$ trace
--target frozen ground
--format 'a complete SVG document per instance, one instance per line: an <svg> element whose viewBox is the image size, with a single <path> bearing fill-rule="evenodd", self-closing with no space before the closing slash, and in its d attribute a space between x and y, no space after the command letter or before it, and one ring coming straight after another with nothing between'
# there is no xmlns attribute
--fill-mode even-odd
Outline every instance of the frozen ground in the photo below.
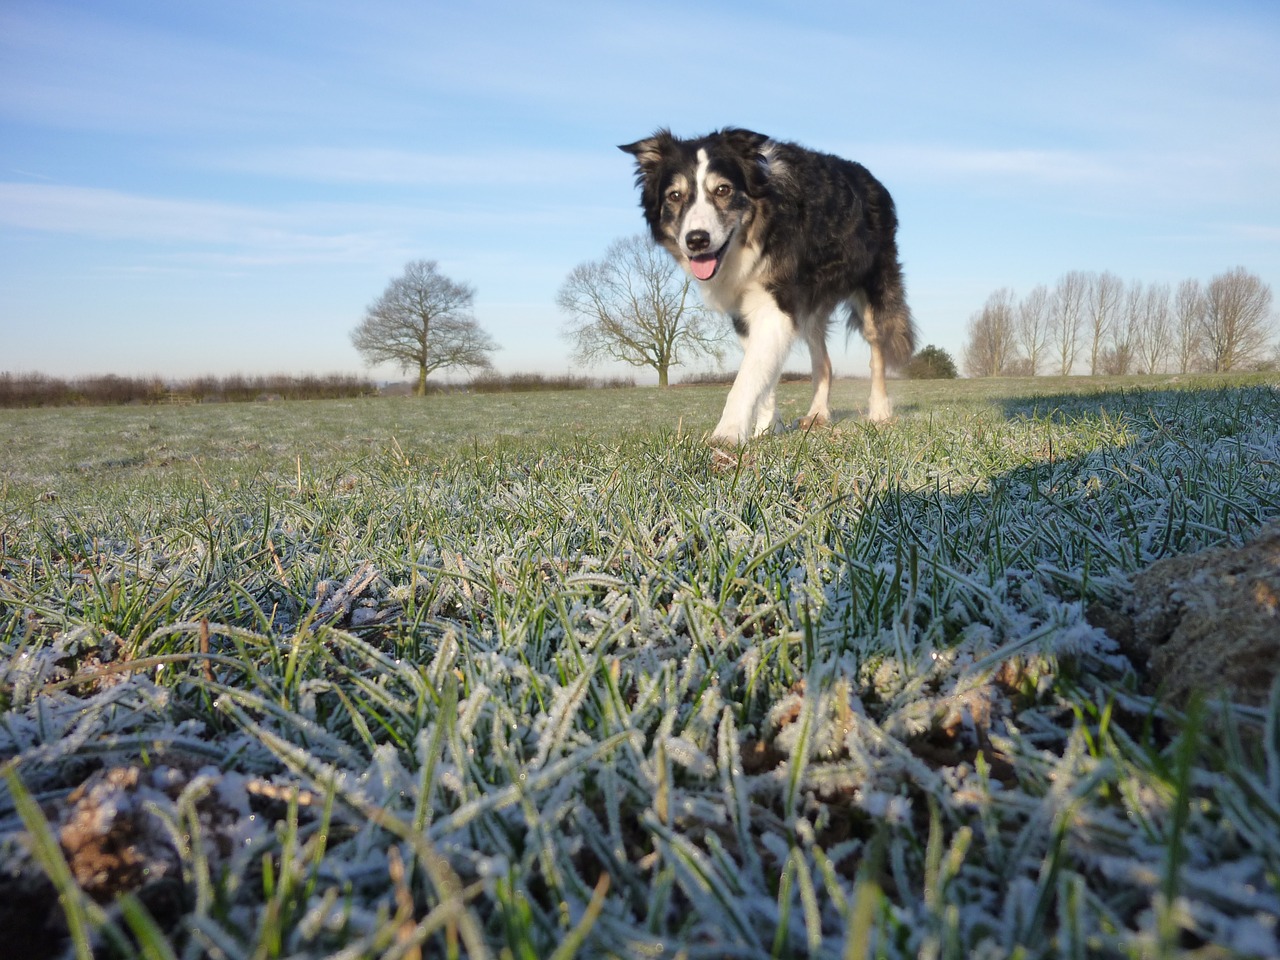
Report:
<svg viewBox="0 0 1280 960"><path fill-rule="evenodd" d="M0 754L8 758L0 811L0 926L29 937L28 955L111 941L123 956L947 956L1273 956L1280 953L1280 704L1163 706L1112 637L1084 617L1088 605L1119 602L1135 574L1160 558L1247 540L1280 514L1280 395L1266 381L1043 396L897 384L898 421L882 429L848 418L831 431L764 440L730 471L715 471L691 427L721 391L633 391L609 424L580 397L539 398L536 411L465 396L433 409L386 403L1 415L14 458L0 478Z"/></svg>

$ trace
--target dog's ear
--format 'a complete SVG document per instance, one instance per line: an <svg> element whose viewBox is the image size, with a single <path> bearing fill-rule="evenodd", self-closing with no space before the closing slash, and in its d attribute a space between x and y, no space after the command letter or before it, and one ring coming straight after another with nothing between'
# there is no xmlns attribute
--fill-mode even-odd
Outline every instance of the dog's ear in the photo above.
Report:
<svg viewBox="0 0 1280 960"><path fill-rule="evenodd" d="M630 144L620 145L618 149L635 156L638 168L642 173L655 169L670 152L675 140L669 130L661 129L652 136Z"/></svg>
<svg viewBox="0 0 1280 960"><path fill-rule="evenodd" d="M653 136L630 144L620 145L619 149L634 156L636 161L636 171L635 182L641 193L640 204L656 239L660 239L658 226L662 202L660 196L663 166L679 151L679 141L666 129L660 129Z"/></svg>
<svg viewBox="0 0 1280 960"><path fill-rule="evenodd" d="M765 146L769 141L768 137L750 130L729 127L720 131L719 135L723 143L745 160L756 162L763 154Z"/></svg>
<svg viewBox="0 0 1280 960"><path fill-rule="evenodd" d="M773 142L769 137L750 130L729 127L719 131L717 135L725 147L738 158L749 196L762 197L771 189L770 181L778 171L771 165Z"/></svg>

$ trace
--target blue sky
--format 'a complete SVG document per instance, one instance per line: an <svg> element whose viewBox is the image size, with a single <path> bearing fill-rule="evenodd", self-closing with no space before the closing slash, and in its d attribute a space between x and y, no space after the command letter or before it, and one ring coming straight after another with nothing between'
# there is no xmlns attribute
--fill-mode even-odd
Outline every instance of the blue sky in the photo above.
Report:
<svg viewBox="0 0 1280 960"><path fill-rule="evenodd" d="M967 319L997 287L1023 291L1072 269L1113 271L1130 280L1179 282L1244 265L1280 292L1280 5L1271 0L884 3L616 3L264 0L83 2L0 0L0 370L56 375L365 372L348 333L408 259L437 259L443 272L476 287L475 316L503 348L493 358L500 371L571 371L554 294L571 269L642 226L629 158L614 148L666 125L685 136L735 124L861 161L889 187L899 205L901 254L922 340L960 354ZM833 338L837 372L865 372L866 346Z"/></svg>

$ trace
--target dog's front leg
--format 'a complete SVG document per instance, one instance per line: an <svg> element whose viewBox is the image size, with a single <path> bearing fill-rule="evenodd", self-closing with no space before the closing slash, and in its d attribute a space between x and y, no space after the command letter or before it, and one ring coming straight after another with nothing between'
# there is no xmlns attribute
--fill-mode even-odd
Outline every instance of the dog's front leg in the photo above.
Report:
<svg viewBox="0 0 1280 960"><path fill-rule="evenodd" d="M813 396L809 412L798 422L801 428L806 429L827 424L832 419L829 404L830 387L832 378L832 366L826 345L827 321L811 321L806 336L810 350L812 370Z"/></svg>
<svg viewBox="0 0 1280 960"><path fill-rule="evenodd" d="M772 432L779 428L776 413L776 380L775 386L769 389L761 399L756 408L753 435L758 437L766 433Z"/></svg>
<svg viewBox="0 0 1280 960"><path fill-rule="evenodd" d="M734 320L743 343L743 360L730 392L721 418L711 437L713 443L736 445L745 443L753 436L767 431L773 424L775 390L782 369L795 337L795 326L791 318L777 307L770 298L770 303Z"/></svg>

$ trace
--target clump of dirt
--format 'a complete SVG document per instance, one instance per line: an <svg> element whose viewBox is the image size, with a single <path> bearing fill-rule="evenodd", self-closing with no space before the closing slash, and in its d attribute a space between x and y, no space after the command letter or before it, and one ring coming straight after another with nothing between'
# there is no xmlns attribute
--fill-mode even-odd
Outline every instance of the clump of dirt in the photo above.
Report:
<svg viewBox="0 0 1280 960"><path fill-rule="evenodd" d="M47 801L44 810L58 839L61 852L78 886L98 903L109 905L126 893L135 894L163 930L169 928L183 913L189 894L183 883L182 859L172 829L183 824L183 809L194 811L204 843L203 855L216 865L264 828L250 809L243 776L189 763L151 766L123 765L100 769L59 801ZM57 955L65 942L68 928L53 885L28 852L22 853L21 835L3 837L0 870L0 929L17 931L17 938L0 947L19 945L16 955L33 958Z"/></svg>
<svg viewBox="0 0 1280 960"><path fill-rule="evenodd" d="M1197 692L1210 697L1222 695L1235 702L1258 707L1266 703L1280 668L1280 524L1272 524L1250 542L1238 548L1222 547L1161 560L1134 577L1132 595L1123 609L1091 609L1089 619L1116 638L1137 668L1148 675L1152 692L1180 708Z"/></svg>
<svg viewBox="0 0 1280 960"><path fill-rule="evenodd" d="M148 805L154 803L152 779L136 766L112 768L97 772L69 795L59 835L60 844L74 877L82 889L99 902L109 902L122 892L137 890L147 884L162 883L181 877L179 856L163 824Z"/></svg>

